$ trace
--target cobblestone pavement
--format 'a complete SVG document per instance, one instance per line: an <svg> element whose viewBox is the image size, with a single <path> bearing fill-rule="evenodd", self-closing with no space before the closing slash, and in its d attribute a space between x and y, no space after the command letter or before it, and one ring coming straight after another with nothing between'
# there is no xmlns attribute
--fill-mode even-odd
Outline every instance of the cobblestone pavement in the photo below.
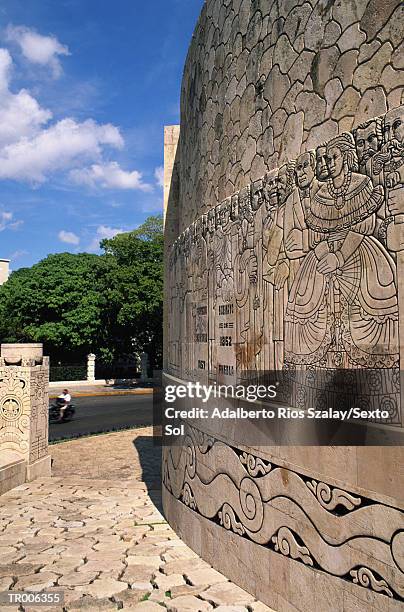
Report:
<svg viewBox="0 0 404 612"><path fill-rule="evenodd" d="M20 486L0 497L0 592L10 589L30 591L64 591L64 607L4 607L4 609L31 612L44 609L50 612L66 610L130 610L159 611L164 607L171 611L206 611L215 609L219 612L243 611L258 612L270 610L209 566L179 539L160 513L161 499L159 479L160 449L153 446L150 427L60 444L51 448L54 461L53 477L40 479Z"/></svg>

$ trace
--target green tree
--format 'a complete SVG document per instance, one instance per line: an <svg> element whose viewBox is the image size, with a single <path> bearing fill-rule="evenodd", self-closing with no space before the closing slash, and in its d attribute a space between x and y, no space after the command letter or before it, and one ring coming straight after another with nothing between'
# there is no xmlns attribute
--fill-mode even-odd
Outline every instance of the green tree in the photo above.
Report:
<svg viewBox="0 0 404 612"><path fill-rule="evenodd" d="M104 333L103 318L106 302L103 290L108 269L108 259L86 253L78 254L62 253L49 256L30 268L23 268L12 273L8 281L0 287L0 324L1 336L4 341L28 342L32 341L43 342L45 350L61 360L68 354L73 358L79 358L102 345Z"/></svg>
<svg viewBox="0 0 404 612"><path fill-rule="evenodd" d="M101 246L113 263L109 269L108 291L109 319L115 338L119 338L120 349L128 352L132 349L138 352L145 350L149 355L151 367L161 367L162 359L163 283L163 221L161 216L148 217L145 223L135 230L127 233L120 234L111 239L106 239L101 242Z"/></svg>
<svg viewBox="0 0 404 612"><path fill-rule="evenodd" d="M43 342L45 350L53 360L69 361L80 360L90 352L94 352L105 363L110 363L122 356L146 349L149 353L152 367L160 367L162 354L163 229L161 217L150 217L144 224L134 231L118 235L111 239L102 241L101 246L104 251L102 255L66 253L51 255L30 268L24 268L12 273L8 281L0 287L0 335L3 341L14 342Z"/></svg>

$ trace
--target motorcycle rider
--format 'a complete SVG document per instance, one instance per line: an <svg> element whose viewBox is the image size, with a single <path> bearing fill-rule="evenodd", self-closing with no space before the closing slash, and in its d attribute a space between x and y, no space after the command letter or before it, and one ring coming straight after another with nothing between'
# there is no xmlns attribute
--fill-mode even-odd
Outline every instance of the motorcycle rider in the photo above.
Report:
<svg viewBox="0 0 404 612"><path fill-rule="evenodd" d="M71 401L71 396L69 393L68 389L64 389L62 393L58 396L57 400L57 404L59 407L60 413L59 418L59 422L63 421L64 413L65 410Z"/></svg>

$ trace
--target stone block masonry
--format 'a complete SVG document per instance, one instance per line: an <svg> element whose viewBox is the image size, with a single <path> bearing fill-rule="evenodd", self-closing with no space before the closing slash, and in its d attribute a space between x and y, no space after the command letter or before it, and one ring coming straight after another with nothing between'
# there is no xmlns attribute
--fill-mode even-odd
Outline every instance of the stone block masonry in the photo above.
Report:
<svg viewBox="0 0 404 612"><path fill-rule="evenodd" d="M376 371L371 391L361 393L360 401L388 408L389 418L380 428L402 430L404 402L399 373L404 364L404 275L404 5L398 0L383 2L376 0L285 0L277 3L258 0L206 0L187 55L182 85L180 137L175 158L175 187L169 192L166 222L165 376L170 382L245 383L258 372L273 370L342 372L352 381L362 370ZM163 503L168 520L189 546L229 578L276 610L336 612L355 610L400 610L404 596L404 514L403 447L278 447L256 431L256 443L246 446L241 427L221 425L188 429L187 446L166 448L163 453ZM302 408L319 399L309 384L295 401Z"/></svg>

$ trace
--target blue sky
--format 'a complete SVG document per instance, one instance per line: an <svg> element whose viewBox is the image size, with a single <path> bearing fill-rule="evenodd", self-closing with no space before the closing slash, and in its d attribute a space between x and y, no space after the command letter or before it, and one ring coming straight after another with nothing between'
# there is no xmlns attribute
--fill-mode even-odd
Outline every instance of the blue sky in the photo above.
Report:
<svg viewBox="0 0 404 612"><path fill-rule="evenodd" d="M98 240L138 226L147 216L162 211L161 173L163 161L163 125L179 123L179 97L181 78L186 52L204 0L114 0L2 0L0 11L0 258L10 258L12 269L31 265L52 252L98 252Z"/></svg>

